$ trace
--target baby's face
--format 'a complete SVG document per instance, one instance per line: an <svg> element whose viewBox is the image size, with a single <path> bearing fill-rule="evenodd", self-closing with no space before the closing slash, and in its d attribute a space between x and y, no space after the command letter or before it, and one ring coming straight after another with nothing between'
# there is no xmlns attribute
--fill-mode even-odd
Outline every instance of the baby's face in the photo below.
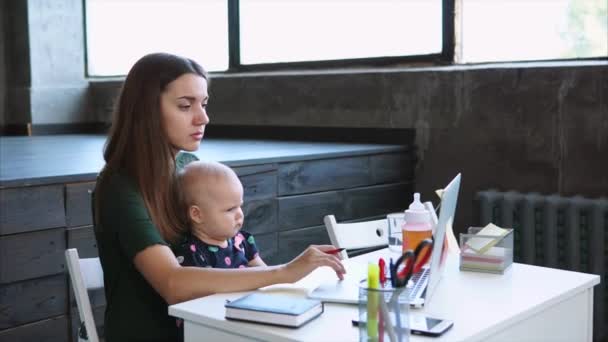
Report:
<svg viewBox="0 0 608 342"><path fill-rule="evenodd" d="M203 223L199 229L203 229L205 234L217 240L222 241L233 237L242 228L244 217L241 207L243 203L243 188L239 180L235 178L225 178L215 182L207 188L211 191L207 195L204 203L200 203L199 207L202 212Z"/></svg>

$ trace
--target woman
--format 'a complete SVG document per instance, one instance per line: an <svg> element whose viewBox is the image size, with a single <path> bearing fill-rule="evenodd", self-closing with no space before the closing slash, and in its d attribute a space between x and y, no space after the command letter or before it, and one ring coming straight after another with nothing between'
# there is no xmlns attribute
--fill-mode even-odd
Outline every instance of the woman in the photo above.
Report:
<svg viewBox="0 0 608 342"><path fill-rule="evenodd" d="M107 341L162 340L176 340L178 331L174 319L168 316L167 309L168 305L215 293L250 290L273 284L297 281L319 266L331 266L341 279L345 271L338 257L322 252L334 246L311 246L289 263L283 265L242 269L211 269L180 266L169 246L179 240L182 219L175 204L172 177L180 162L178 154L180 150L197 151L209 119L206 112L208 99L208 75L195 61L170 54L159 53L145 56L136 62L128 74L118 100L111 129L104 151L105 166L99 176L93 200L96 238L103 270L106 295L105 333Z"/></svg>

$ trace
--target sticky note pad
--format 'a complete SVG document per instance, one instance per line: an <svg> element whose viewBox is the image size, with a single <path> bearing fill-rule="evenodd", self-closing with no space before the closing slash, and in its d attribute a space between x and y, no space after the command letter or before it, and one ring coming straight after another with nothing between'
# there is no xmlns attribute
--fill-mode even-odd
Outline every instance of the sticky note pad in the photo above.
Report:
<svg viewBox="0 0 608 342"><path fill-rule="evenodd" d="M509 231L508 229L504 229L490 223L477 233L476 235L480 235L480 237L473 237L469 239L466 243L466 245L478 253L483 254L500 241Z"/></svg>

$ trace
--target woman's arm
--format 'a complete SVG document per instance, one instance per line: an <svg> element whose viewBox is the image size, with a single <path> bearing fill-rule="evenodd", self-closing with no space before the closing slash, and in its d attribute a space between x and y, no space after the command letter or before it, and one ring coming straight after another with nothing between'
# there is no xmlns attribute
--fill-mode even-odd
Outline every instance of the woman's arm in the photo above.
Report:
<svg viewBox="0 0 608 342"><path fill-rule="evenodd" d="M139 252L134 259L135 266L138 270L150 284L164 299L169 305L220 292L236 292L256 289L261 287L278 283L290 283L299 280L320 266L328 266L333 268L342 280L345 270L339 259L334 255L327 254L322 251L335 248L329 245L317 246L311 246L289 263L281 265L238 269L221 269L190 267L181 267L169 247L161 245L153 245Z"/></svg>

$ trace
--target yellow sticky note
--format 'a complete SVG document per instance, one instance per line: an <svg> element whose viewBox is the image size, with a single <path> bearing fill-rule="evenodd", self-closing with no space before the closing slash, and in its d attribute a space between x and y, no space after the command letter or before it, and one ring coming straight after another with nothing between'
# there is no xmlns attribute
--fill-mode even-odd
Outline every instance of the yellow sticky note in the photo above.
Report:
<svg viewBox="0 0 608 342"><path fill-rule="evenodd" d="M444 191L444 189L439 189L435 191L436 195L441 199L443 195Z"/></svg>
<svg viewBox="0 0 608 342"><path fill-rule="evenodd" d="M480 235L480 237L473 237L469 239L466 243L466 245L475 251L480 254L484 253L496 244L501 240L503 236L507 234L509 230L501 228L491 223L480 230L476 235Z"/></svg>

